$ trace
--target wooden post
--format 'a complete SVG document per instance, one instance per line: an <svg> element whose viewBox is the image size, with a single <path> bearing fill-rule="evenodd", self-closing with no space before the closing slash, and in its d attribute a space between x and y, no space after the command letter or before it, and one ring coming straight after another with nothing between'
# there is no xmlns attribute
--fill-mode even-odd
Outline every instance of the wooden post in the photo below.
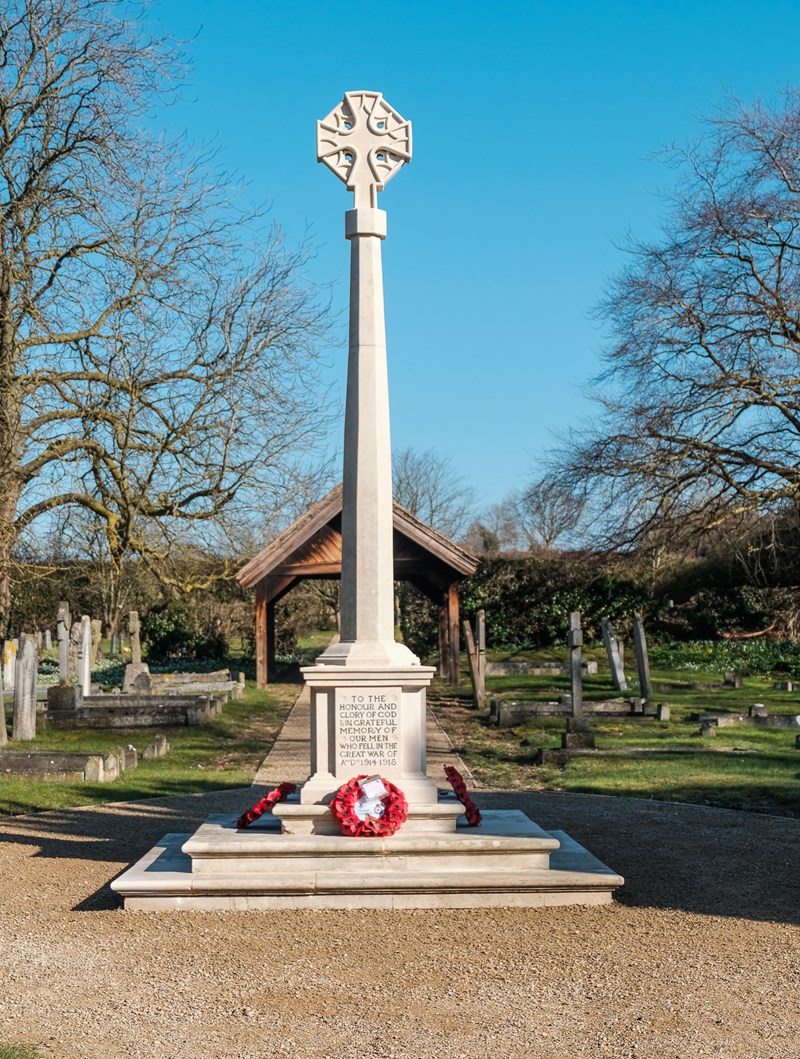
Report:
<svg viewBox="0 0 800 1059"><path fill-rule="evenodd" d="M459 606L458 587L456 581L449 586L447 600L449 633L448 634L448 683L456 687L459 683L459 648L460 644L459 623Z"/></svg>
<svg viewBox="0 0 800 1059"><path fill-rule="evenodd" d="M256 682L258 688L263 689L267 687L268 681L268 665L267 661L268 643L267 601L266 585L264 579L256 584L255 641L256 639Z"/></svg>
<svg viewBox="0 0 800 1059"><path fill-rule="evenodd" d="M477 643L477 655L478 665L477 669L478 675L478 704L481 708L485 701L486 646L485 639L485 613L483 609L477 611L476 620L476 625L475 636Z"/></svg>
<svg viewBox="0 0 800 1059"><path fill-rule="evenodd" d="M274 599L267 602L266 613L266 657L267 679L274 678L275 670L276 646L276 602Z"/></svg>
<svg viewBox="0 0 800 1059"><path fill-rule="evenodd" d="M476 706L480 708L483 704L481 699L479 690L480 686L478 652L476 646L472 628L468 620L464 619L462 624L470 672L473 688L474 698Z"/></svg>
<svg viewBox="0 0 800 1059"><path fill-rule="evenodd" d="M447 676L449 664L449 635L448 612L448 594L445 593L444 599L439 608L439 677L443 679Z"/></svg>
<svg viewBox="0 0 800 1059"><path fill-rule="evenodd" d="M649 662L644 625L641 613L633 616L633 632L637 666L641 696L645 699L649 699L652 693L652 689L650 677Z"/></svg>
<svg viewBox="0 0 800 1059"><path fill-rule="evenodd" d="M582 682L582 653L583 635L581 627L581 617L580 612L572 612L569 619L570 623L568 638L570 653L571 696L572 700L571 707L571 717L579 717L583 711Z"/></svg>

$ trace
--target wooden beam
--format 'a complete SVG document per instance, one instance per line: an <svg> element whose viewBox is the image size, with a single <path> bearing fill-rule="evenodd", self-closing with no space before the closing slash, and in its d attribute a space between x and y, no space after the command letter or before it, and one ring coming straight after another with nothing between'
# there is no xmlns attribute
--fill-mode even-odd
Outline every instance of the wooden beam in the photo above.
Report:
<svg viewBox="0 0 800 1059"><path fill-rule="evenodd" d="M256 680L258 688L263 689L267 687L268 681L268 665L267 661L268 649L267 596L267 586L263 578L256 586L255 636L256 656Z"/></svg>
<svg viewBox="0 0 800 1059"><path fill-rule="evenodd" d="M459 607L458 586L457 582L453 582L448 586L447 599L448 621L448 683L455 686L459 684L460 639L459 620Z"/></svg>

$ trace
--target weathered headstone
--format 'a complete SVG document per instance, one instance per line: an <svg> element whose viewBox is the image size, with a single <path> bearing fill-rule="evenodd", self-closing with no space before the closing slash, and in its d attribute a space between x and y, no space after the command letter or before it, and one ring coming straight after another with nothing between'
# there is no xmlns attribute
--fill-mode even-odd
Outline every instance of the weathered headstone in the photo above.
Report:
<svg viewBox="0 0 800 1059"><path fill-rule="evenodd" d="M70 678L69 659L69 653L71 618L68 603L62 600L59 604L57 622L57 633L59 652L59 678L62 683L68 683Z"/></svg>
<svg viewBox="0 0 800 1059"><path fill-rule="evenodd" d="M81 621L73 621L70 627L69 636L69 649L68 656L69 682L74 680L80 683L80 661L82 637Z"/></svg>
<svg viewBox="0 0 800 1059"><path fill-rule="evenodd" d="M123 693L129 693L135 691L145 692L149 691L151 686L149 666L142 662L141 651L139 615L137 611L130 611L129 616L128 629L130 637L131 651L131 661L125 668L123 683Z"/></svg>
<svg viewBox="0 0 800 1059"><path fill-rule="evenodd" d="M16 666L18 647L18 641L15 639L7 639L3 645L2 685L4 689L11 690L15 687L16 673Z"/></svg>
<svg viewBox="0 0 800 1059"><path fill-rule="evenodd" d="M93 670L96 666L102 634L102 623L98 618L91 620L91 666Z"/></svg>
<svg viewBox="0 0 800 1059"><path fill-rule="evenodd" d="M580 612L571 612L569 619L568 643L570 651L571 696L572 716L576 717L581 715L583 708L582 679L582 656L583 635L581 627L581 617Z"/></svg>
<svg viewBox="0 0 800 1059"><path fill-rule="evenodd" d="M671 709L669 705L665 704L659 704L657 707L657 719L660 721L670 721L671 717Z"/></svg>
<svg viewBox="0 0 800 1059"><path fill-rule="evenodd" d="M49 651L52 650L52 634L50 628L46 628L44 632L44 644L45 650Z"/></svg>
<svg viewBox="0 0 800 1059"><path fill-rule="evenodd" d="M35 635L23 633L20 638L20 646L16 661L16 668L14 692L13 721L12 738L16 741L32 740L36 734L36 698L38 661Z"/></svg>
<svg viewBox="0 0 800 1059"><path fill-rule="evenodd" d="M643 698L649 699L652 693L652 689L645 631L641 613L633 616L633 633L640 692Z"/></svg>
<svg viewBox="0 0 800 1059"><path fill-rule="evenodd" d="M60 684L47 687L47 710L64 710L73 711L79 709L83 706L83 688L79 685Z"/></svg>
<svg viewBox="0 0 800 1059"><path fill-rule="evenodd" d="M602 617L601 622L602 635L608 658L612 676L612 684L616 691L627 691L628 687L619 653L619 646L609 619Z"/></svg>

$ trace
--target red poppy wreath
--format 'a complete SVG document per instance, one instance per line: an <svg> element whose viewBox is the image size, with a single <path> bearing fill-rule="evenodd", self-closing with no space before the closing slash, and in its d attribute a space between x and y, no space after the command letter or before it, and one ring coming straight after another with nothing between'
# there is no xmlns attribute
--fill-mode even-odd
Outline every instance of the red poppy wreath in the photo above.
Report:
<svg viewBox="0 0 800 1059"><path fill-rule="evenodd" d="M249 809L236 820L236 827L241 830L266 813L270 813L277 802L283 800L296 790L296 785L292 783L282 783Z"/></svg>
<svg viewBox="0 0 800 1059"><path fill-rule="evenodd" d="M465 783L460 773L452 766L444 766L444 770L448 779L457 797L464 807L467 820L468 826L472 827L480 825L482 817L480 812L472 800L467 791Z"/></svg>
<svg viewBox="0 0 800 1059"><path fill-rule="evenodd" d="M408 805L402 792L391 782L378 776L361 775L351 779L336 792L330 804L330 812L343 834L356 837L381 837L393 835L406 820L408 815Z"/></svg>

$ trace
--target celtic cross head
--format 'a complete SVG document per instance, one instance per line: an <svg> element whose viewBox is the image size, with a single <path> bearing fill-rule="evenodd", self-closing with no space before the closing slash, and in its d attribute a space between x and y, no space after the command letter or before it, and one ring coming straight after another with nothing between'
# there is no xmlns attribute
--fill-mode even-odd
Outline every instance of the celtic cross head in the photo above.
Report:
<svg viewBox="0 0 800 1059"><path fill-rule="evenodd" d="M324 119L317 122L317 159L322 162L353 191L355 208L377 208L377 194L402 166L411 160L411 123L402 118L383 98L380 92L359 91L346 93L343 101Z"/></svg>

